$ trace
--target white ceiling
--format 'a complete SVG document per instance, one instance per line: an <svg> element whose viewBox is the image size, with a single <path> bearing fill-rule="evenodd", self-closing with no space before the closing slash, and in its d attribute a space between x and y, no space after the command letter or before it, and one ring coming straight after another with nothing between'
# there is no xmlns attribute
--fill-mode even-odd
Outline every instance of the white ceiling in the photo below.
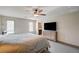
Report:
<svg viewBox="0 0 79 59"><path fill-rule="evenodd" d="M34 19L35 17L33 15L33 8L39 8L43 9L43 12L47 14L46 17L49 16L53 16L51 15L55 16L62 15L62 14L74 12L79 11L79 7L77 6L0 6L0 15L10 16L24 18L29 18ZM44 16L39 16L42 17Z"/></svg>

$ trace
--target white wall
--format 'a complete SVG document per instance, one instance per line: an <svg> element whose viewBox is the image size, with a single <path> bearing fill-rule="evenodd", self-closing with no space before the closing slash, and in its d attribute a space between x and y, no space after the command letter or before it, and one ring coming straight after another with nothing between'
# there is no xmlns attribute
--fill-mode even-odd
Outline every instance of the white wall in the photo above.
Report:
<svg viewBox="0 0 79 59"><path fill-rule="evenodd" d="M19 19L15 19L15 33L23 33L27 32L25 33L29 32L29 22L33 22L33 28L34 32L33 30L34 34L36 31L36 21L35 20L31 20Z"/></svg>
<svg viewBox="0 0 79 59"><path fill-rule="evenodd" d="M1 29L1 15L0 18L0 35L2 30Z"/></svg>
<svg viewBox="0 0 79 59"><path fill-rule="evenodd" d="M79 46L79 11L75 12L66 14L64 14L60 16L53 17L53 15L48 15L50 16L48 22L57 22L57 26L58 36L58 40L62 42L63 42L74 45Z"/></svg>
<svg viewBox="0 0 79 59"><path fill-rule="evenodd" d="M25 33L29 32L29 27L28 23L31 22L35 23L33 24L34 30L33 32L35 33L36 31L36 21L35 20L31 20L19 18L11 17L4 16L0 16L0 21L3 21L1 22L0 23L0 32L3 30L4 31L5 31L7 26L6 27L7 23L7 20L14 20L14 32L17 33ZM2 24L1 25L1 23L2 23ZM2 30L1 30L1 29L2 29Z"/></svg>

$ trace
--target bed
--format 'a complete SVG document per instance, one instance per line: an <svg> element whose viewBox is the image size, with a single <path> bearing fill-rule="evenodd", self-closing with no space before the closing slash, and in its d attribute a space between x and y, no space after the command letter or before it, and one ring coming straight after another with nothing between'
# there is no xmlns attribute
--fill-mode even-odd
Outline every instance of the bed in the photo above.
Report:
<svg viewBox="0 0 79 59"><path fill-rule="evenodd" d="M0 53L39 53L43 52L48 51L49 44L46 38L42 36L29 33L25 33L27 34L24 33L22 34L16 34L6 35L0 36Z"/></svg>

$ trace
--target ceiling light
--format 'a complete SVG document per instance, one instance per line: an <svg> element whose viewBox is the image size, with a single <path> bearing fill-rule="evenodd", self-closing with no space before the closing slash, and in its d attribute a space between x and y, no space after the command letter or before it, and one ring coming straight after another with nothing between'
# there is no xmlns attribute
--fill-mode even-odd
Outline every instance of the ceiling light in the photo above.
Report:
<svg viewBox="0 0 79 59"><path fill-rule="evenodd" d="M40 15L34 14L34 16L38 16Z"/></svg>

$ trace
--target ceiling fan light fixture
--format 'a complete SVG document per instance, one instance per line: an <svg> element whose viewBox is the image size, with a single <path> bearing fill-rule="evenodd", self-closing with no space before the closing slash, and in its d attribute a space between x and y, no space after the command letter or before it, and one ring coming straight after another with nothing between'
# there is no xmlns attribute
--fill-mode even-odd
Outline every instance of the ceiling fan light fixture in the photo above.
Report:
<svg viewBox="0 0 79 59"><path fill-rule="evenodd" d="M35 12L33 12L34 16L45 16L47 15L43 13L43 9L36 8L32 10Z"/></svg>
<svg viewBox="0 0 79 59"><path fill-rule="evenodd" d="M38 16L40 15L34 14L34 16Z"/></svg>

